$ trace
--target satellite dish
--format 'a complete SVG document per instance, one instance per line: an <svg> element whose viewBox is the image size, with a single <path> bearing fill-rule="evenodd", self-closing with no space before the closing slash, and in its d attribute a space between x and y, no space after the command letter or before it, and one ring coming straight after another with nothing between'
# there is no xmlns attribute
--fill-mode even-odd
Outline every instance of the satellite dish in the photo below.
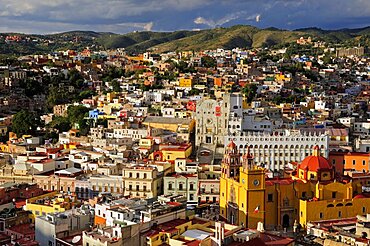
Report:
<svg viewBox="0 0 370 246"><path fill-rule="evenodd" d="M72 243L76 244L77 243L81 240L81 236L77 235L79 236L75 236L72 240Z"/></svg>

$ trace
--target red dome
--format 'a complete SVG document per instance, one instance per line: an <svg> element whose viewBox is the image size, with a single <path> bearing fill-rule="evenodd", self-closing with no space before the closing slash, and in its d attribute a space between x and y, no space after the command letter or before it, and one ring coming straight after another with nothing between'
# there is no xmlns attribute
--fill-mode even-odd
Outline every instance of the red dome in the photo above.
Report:
<svg viewBox="0 0 370 246"><path fill-rule="evenodd" d="M362 194L360 194L356 195L353 199L358 199L365 198L367 197Z"/></svg>
<svg viewBox="0 0 370 246"><path fill-rule="evenodd" d="M301 169L310 171L317 172L320 170L331 170L332 168L327 159L321 156L307 156L302 162L299 167Z"/></svg>

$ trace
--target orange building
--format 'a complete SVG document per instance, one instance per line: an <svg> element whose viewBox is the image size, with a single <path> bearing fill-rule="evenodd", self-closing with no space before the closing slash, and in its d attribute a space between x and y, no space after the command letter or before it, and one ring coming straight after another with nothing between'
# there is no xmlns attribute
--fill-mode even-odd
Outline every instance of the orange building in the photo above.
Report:
<svg viewBox="0 0 370 246"><path fill-rule="evenodd" d="M338 173L343 174L343 170L348 170L366 172L370 172L369 163L370 165L370 153L358 152L330 152L329 155L329 161L333 166L335 168L335 172Z"/></svg>
<svg viewBox="0 0 370 246"><path fill-rule="evenodd" d="M218 77L215 77L214 80L214 85L220 87L222 87L223 83L222 78Z"/></svg>

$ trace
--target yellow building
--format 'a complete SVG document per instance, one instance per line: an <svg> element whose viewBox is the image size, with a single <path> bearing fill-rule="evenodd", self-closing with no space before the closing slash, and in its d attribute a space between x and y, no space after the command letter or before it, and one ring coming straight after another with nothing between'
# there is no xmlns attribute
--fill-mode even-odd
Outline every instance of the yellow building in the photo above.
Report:
<svg viewBox="0 0 370 246"><path fill-rule="evenodd" d="M31 212L30 219L35 220L35 217L45 215L49 213L59 212L63 212L67 210L72 209L73 206L78 205L78 203L75 197L69 196L65 196L56 192L52 192L43 195L34 197L26 200L26 204L24 210Z"/></svg>
<svg viewBox="0 0 370 246"><path fill-rule="evenodd" d="M107 101L111 103L112 101L113 103L113 99L116 98L116 93L114 92L109 92L111 93L107 93Z"/></svg>
<svg viewBox="0 0 370 246"><path fill-rule="evenodd" d="M156 197L162 193L160 187L162 187L163 179L157 167L151 166L136 165L134 166L124 166L122 169L122 181L124 189L123 194L127 196L138 198L152 198Z"/></svg>
<svg viewBox="0 0 370 246"><path fill-rule="evenodd" d="M318 146L314 148L312 156L307 156L289 178L267 178L265 169L254 164L253 157L248 153L241 157L234 142L231 142L227 147L223 162L220 183L220 215L231 223L251 228L256 228L258 222L263 222L266 229L278 229L292 227L295 221L304 226L310 221L325 220L341 218L354 217L359 214L366 214L370 203L370 199L361 194L361 182L369 182L369 176L361 180L353 180L349 177L342 177L336 180L332 166L325 157L320 156L320 150Z"/></svg>
<svg viewBox="0 0 370 246"><path fill-rule="evenodd" d="M188 88L192 88L194 82L193 78L189 78L183 77L179 79L179 87Z"/></svg>
<svg viewBox="0 0 370 246"><path fill-rule="evenodd" d="M174 161L177 159L185 159L189 157L191 155L192 151L192 144L190 143L186 143L178 145L162 144L159 146L159 150L152 153L149 158L152 160L161 161Z"/></svg>
<svg viewBox="0 0 370 246"><path fill-rule="evenodd" d="M284 81L288 82L292 79L291 78L286 76L287 75L281 74L276 74L275 78L276 78L277 81Z"/></svg>

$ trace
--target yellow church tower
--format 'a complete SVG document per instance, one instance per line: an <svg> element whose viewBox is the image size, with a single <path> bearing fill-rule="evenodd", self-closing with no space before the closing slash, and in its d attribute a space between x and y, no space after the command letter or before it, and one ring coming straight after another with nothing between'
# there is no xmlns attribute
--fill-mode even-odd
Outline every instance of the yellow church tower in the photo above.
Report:
<svg viewBox="0 0 370 246"><path fill-rule="evenodd" d="M230 142L227 146L222 164L222 172L220 180L220 216L227 220L230 223L256 229L258 222L265 222L265 169L258 167L254 164L253 158L250 154L249 150L242 156L239 152L234 142Z"/></svg>

